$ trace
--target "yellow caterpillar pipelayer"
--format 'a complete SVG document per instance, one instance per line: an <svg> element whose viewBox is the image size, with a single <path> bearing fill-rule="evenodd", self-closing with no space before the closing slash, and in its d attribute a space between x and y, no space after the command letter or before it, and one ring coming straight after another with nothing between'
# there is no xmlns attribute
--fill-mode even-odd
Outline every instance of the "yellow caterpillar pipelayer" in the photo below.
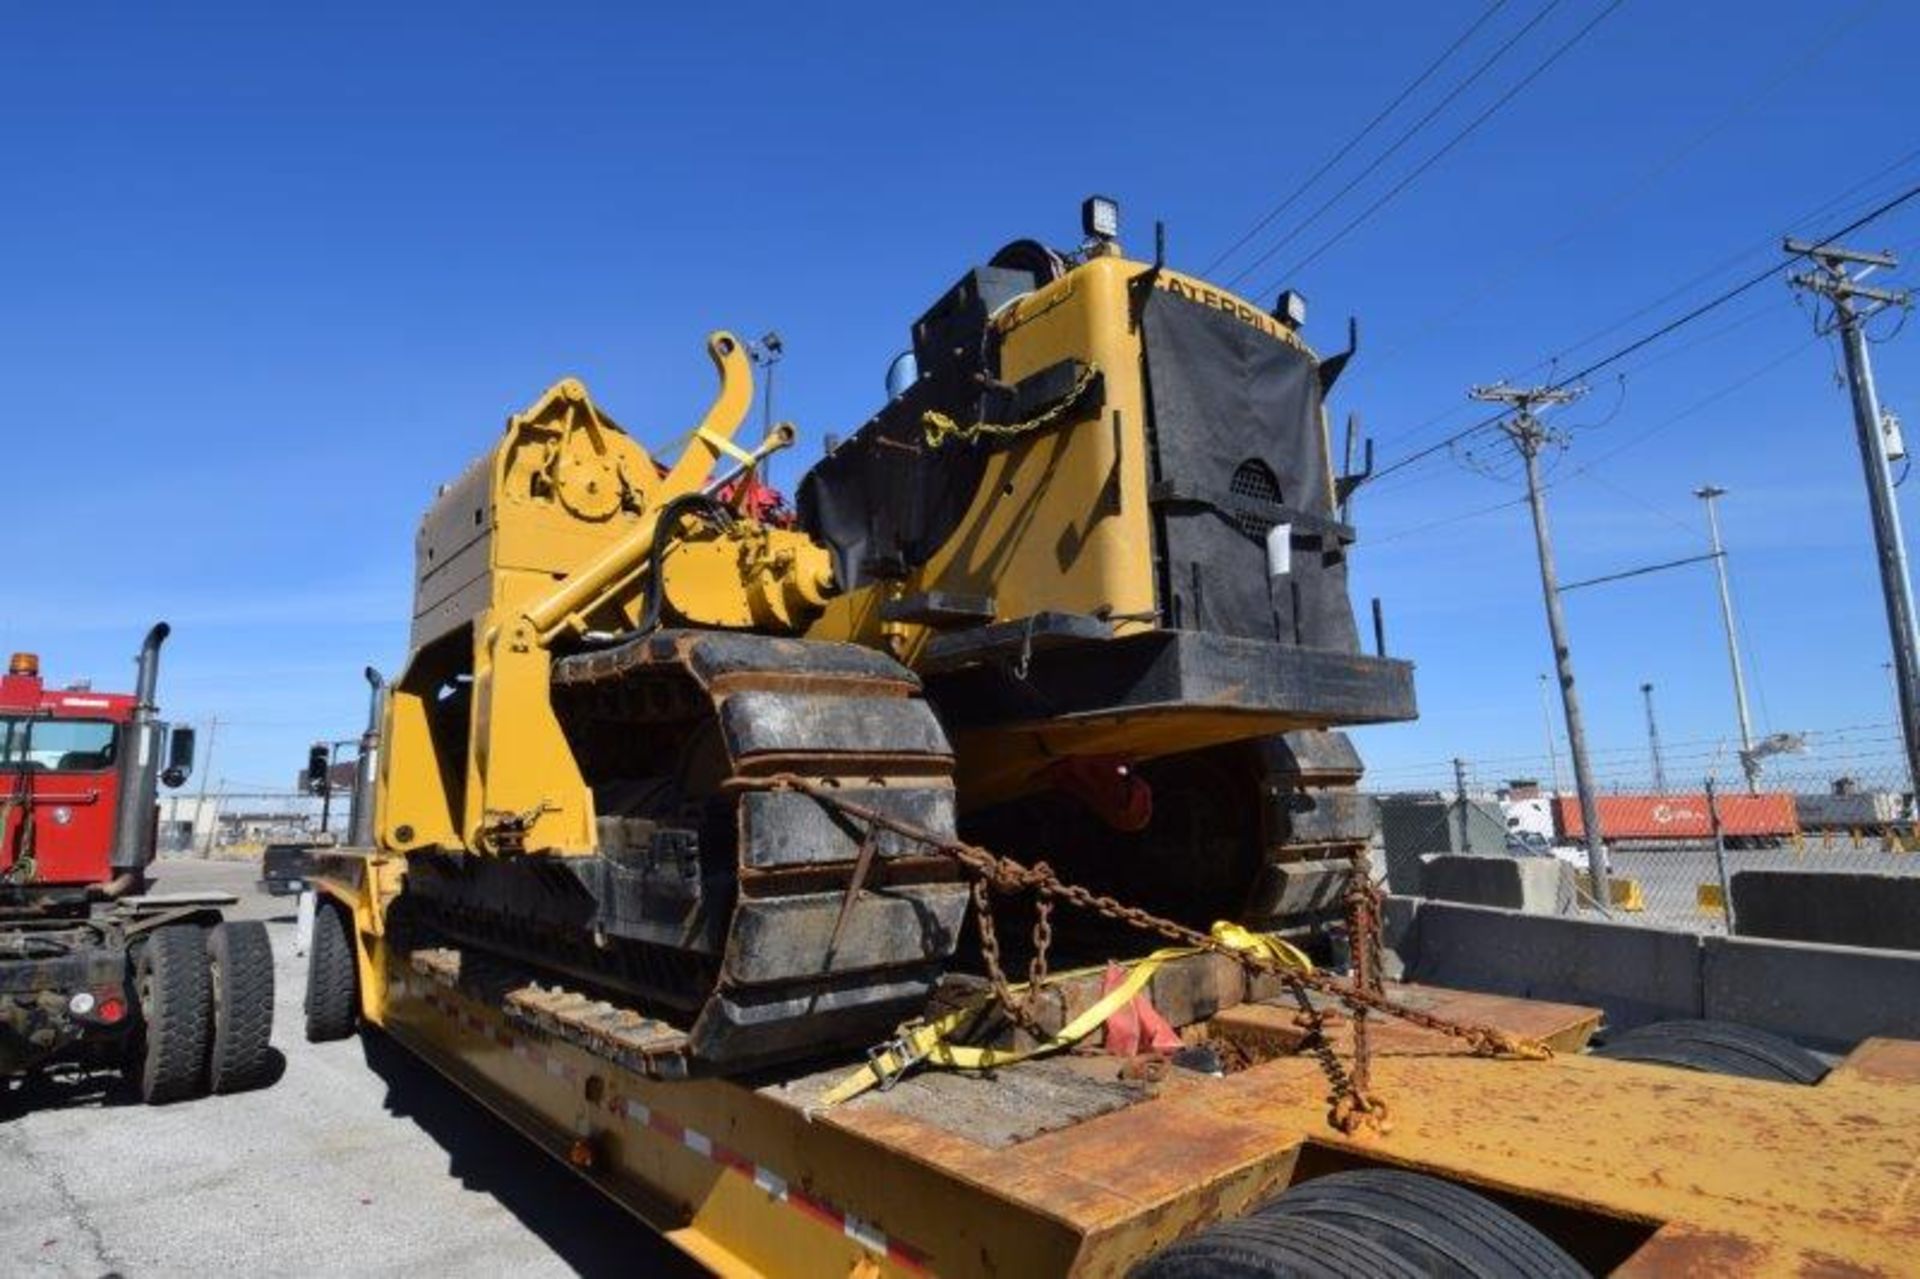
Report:
<svg viewBox="0 0 1920 1279"><path fill-rule="evenodd" d="M1353 791L1360 762L1333 727L1413 716L1410 665L1361 650L1345 583L1350 544L1321 400L1347 358L1318 359L1284 320L1164 266L1127 260L1107 238L1065 255L1022 240L964 276L912 328L917 377L805 475L791 519L770 512L752 478L760 460L795 437L784 423L751 449L734 442L751 404L752 366L741 341L723 332L707 338L720 393L671 461L659 461L571 379L510 419L503 438L440 494L420 527L411 661L391 692L377 810L379 846L407 857L412 906L440 932L631 993L667 1016L697 1022L694 1057L724 1067L872 1036L924 999L960 941L965 905L954 868L899 840L874 856L795 796L743 796L728 781L792 769L879 794L916 822L971 834L1202 930L1219 918L1263 925L1334 906L1334 857L1366 840L1371 814ZM1109 935L1062 920L1061 952L1101 953ZM1299 861L1327 861L1319 881L1292 871Z"/></svg>

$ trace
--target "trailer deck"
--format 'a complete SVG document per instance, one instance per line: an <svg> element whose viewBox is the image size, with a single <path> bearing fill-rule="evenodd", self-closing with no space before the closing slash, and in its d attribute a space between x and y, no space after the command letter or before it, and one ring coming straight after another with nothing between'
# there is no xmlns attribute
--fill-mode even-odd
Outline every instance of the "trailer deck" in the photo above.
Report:
<svg viewBox="0 0 1920 1279"><path fill-rule="evenodd" d="M1882 1039L1865 1042L1816 1087L1749 1081L1579 1055L1600 1017L1596 1010L1413 986L1394 993L1445 1015L1468 1017L1553 1042L1559 1054L1547 1063L1488 1059L1428 1030L1374 1021L1373 1082L1392 1110L1388 1132L1342 1135L1327 1123L1327 1081L1299 1045L1293 1010L1255 1001L1219 1011L1186 1032L1226 1046L1239 1068L1218 1077L1173 1068L1156 1078L1127 1078L1114 1058L1070 1055L1019 1063L985 1078L929 1072L825 1111L815 1103L857 1060L791 1078L653 1080L557 1035L378 944L362 955L385 964L381 1026L704 1265L726 1275L1122 1275L1137 1259L1207 1223L1237 1215L1296 1181L1358 1165L1409 1166L1473 1186L1519 1212L1598 1273L1891 1274L1906 1270L1920 1239L1920 1044Z"/></svg>

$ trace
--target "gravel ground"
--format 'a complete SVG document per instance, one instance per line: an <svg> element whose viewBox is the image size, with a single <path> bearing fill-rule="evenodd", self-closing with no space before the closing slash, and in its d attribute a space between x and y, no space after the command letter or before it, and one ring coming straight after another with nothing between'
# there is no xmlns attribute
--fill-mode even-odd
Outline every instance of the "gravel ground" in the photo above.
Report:
<svg viewBox="0 0 1920 1279"><path fill-rule="evenodd" d="M266 919L276 951L277 1008L273 1042L286 1061L283 1075L266 1090L157 1108L143 1107L105 1080L49 1081L0 1100L0 1274L88 1276L400 1274L443 1276L688 1275L700 1273L669 1246L392 1043L376 1037L321 1045L305 1043L300 1015L305 962L292 956L292 901L258 894L252 864L162 862L160 890L218 889L241 896L238 917Z"/></svg>

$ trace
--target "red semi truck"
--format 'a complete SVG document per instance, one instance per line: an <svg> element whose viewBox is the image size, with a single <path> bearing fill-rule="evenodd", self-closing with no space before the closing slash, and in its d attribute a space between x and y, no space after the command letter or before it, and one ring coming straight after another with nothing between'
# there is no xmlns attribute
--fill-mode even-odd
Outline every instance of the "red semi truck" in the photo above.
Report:
<svg viewBox="0 0 1920 1279"><path fill-rule="evenodd" d="M154 702L160 650L170 630L161 622L150 630L140 652L133 694L46 686L35 654L15 653L0 680L0 1083L58 1066L122 1069L150 1104L257 1086L271 1078L272 955L262 923L224 921L220 909L236 900L225 894L149 893L148 871L156 851L158 785L180 786L192 766L193 730L162 725Z"/></svg>

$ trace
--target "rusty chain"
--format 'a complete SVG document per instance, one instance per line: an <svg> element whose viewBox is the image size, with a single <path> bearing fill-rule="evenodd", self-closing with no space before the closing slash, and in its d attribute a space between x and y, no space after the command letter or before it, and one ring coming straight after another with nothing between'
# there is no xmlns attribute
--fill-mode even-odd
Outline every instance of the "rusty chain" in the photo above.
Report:
<svg viewBox="0 0 1920 1279"><path fill-rule="evenodd" d="M1384 995L1379 892L1372 883L1369 857L1363 846L1351 850L1345 894L1350 972L1353 984L1370 995ZM1347 1128L1366 1122L1385 1124L1385 1105L1373 1094L1371 1078L1371 1030L1368 1008L1359 1006L1352 1009L1354 1060L1350 1087L1335 1100L1337 1122ZM1340 1110L1342 1099L1348 1103L1345 1113Z"/></svg>
<svg viewBox="0 0 1920 1279"><path fill-rule="evenodd" d="M1026 998L1030 1009L1049 976L1048 961L1052 937L1051 917L1053 906L1051 891L1043 887L1037 891L1035 901L1035 920L1032 933L1033 950L1029 962L1029 978ZM1051 868L1042 861L1034 869L1051 874Z"/></svg>
<svg viewBox="0 0 1920 1279"><path fill-rule="evenodd" d="M1249 973L1278 977L1298 1006L1307 1048L1315 1057L1332 1090L1332 1121L1345 1131L1384 1120L1385 1105L1367 1092L1364 1047L1355 1052L1358 1077L1339 1060L1326 1029L1327 1011L1314 1006L1310 992L1316 991L1343 1004L1355 1019L1357 1048L1366 1012L1377 1012L1466 1043L1476 1054L1538 1060L1552 1056L1547 1046L1487 1025L1457 1022L1403 1005L1386 997L1379 977L1380 919L1378 890L1372 885L1365 850L1355 850L1348 887L1349 933L1358 981L1343 981L1318 971L1303 972L1263 953L1238 949L1206 933L1060 879L1044 861L1031 866L917 825L880 810L842 797L832 787L789 772L761 778L729 778L730 789L787 790L802 793L850 818L886 830L950 858L973 875L972 896L982 936L983 959L996 996L1014 1020L1033 1033L1031 1005L1014 998L1002 966L991 914L990 889L1010 894L1031 890L1045 903L1036 924L1035 937L1051 939L1050 913L1053 900L1062 900L1095 915L1187 947L1231 958Z"/></svg>
<svg viewBox="0 0 1920 1279"><path fill-rule="evenodd" d="M1012 1021L1024 1031L1043 1040L1047 1035L1032 1012L1033 989L1024 999L1016 999L1004 970L990 898L988 880L977 876L970 888L983 965L996 1001Z"/></svg>

